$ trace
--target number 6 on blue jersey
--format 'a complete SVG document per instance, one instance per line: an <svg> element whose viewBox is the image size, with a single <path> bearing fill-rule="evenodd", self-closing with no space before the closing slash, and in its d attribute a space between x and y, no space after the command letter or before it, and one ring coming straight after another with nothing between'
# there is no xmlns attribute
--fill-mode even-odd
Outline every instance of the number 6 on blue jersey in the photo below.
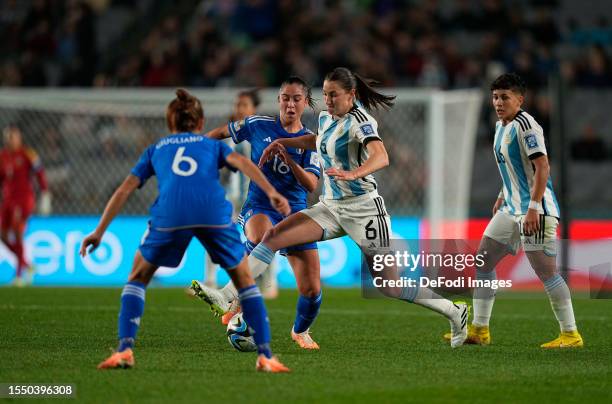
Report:
<svg viewBox="0 0 612 404"><path fill-rule="evenodd" d="M196 160L191 157L182 155L185 150L184 146L178 148L172 163L172 171L176 174L180 176L189 176L193 175L196 171L198 166ZM185 170L181 169L180 164L181 162L189 164L189 169Z"/></svg>

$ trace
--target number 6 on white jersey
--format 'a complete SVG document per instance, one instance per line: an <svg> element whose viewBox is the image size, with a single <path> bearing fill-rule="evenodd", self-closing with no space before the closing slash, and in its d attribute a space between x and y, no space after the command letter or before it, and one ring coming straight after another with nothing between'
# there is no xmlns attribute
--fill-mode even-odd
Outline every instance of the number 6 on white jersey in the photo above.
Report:
<svg viewBox="0 0 612 404"><path fill-rule="evenodd" d="M182 176L190 176L194 174L198 166L196 160L191 157L182 155L185 150L185 146L179 147L175 155L172 165L172 171L176 174ZM186 170L181 170L180 165L181 161L182 162L189 164L189 168Z"/></svg>

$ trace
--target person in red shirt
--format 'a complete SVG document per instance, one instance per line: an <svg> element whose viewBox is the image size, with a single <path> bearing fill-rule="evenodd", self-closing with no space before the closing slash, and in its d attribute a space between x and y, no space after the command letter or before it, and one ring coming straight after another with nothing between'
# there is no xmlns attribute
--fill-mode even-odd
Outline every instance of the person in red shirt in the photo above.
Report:
<svg viewBox="0 0 612 404"><path fill-rule="evenodd" d="M2 190L1 194L0 215L0 235L2 242L16 255L17 263L15 283L19 285L24 283L22 277L23 271L29 267L25 258L23 238L28 217L32 214L36 204L33 177L36 177L41 196L41 212L48 214L50 209L50 198L44 171L40 160L36 152L23 144L21 130L15 126L9 126L4 129L4 146L0 151L0 185Z"/></svg>

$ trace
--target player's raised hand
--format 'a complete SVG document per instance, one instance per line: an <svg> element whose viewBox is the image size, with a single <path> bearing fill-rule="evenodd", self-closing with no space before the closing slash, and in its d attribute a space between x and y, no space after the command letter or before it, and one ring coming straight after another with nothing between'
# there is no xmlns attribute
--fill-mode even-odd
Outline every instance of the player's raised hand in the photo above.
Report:
<svg viewBox="0 0 612 404"><path fill-rule="evenodd" d="M335 168L331 168L325 171L329 176L333 177L337 180L344 181L349 181L354 180L358 178L356 174L352 171L347 171Z"/></svg>
<svg viewBox="0 0 612 404"><path fill-rule="evenodd" d="M282 162L288 165L290 165L292 161L292 159L284 145L280 144L278 144L277 151L276 155L277 154Z"/></svg>
<svg viewBox="0 0 612 404"><path fill-rule="evenodd" d="M284 146L277 140L273 142L268 146L263 151L258 164L260 168L262 168L264 164L272 159L275 155L279 153L281 149L284 149Z"/></svg>
<svg viewBox="0 0 612 404"><path fill-rule="evenodd" d="M85 257L89 253L91 254L101 243L102 236L97 233L98 232L94 232L86 236L81 245L80 252L80 256Z"/></svg>
<svg viewBox="0 0 612 404"><path fill-rule="evenodd" d="M272 207L284 216L288 216L291 212L291 209L287 199L277 192L274 192L268 195Z"/></svg>

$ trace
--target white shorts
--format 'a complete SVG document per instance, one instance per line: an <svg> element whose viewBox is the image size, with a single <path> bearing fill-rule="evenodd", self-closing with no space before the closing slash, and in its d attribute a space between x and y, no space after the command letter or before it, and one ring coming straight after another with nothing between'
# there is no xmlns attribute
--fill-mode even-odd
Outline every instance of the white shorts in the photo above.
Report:
<svg viewBox="0 0 612 404"><path fill-rule="evenodd" d="M365 253L372 254L390 251L390 245L391 229L390 216L387 214L383 198L375 191L355 197L350 197L339 200L320 199L320 202L309 208L301 211L320 225L324 231L322 240L332 239L347 235L360 246Z"/></svg>
<svg viewBox="0 0 612 404"><path fill-rule="evenodd" d="M498 211L491 220L484 231L484 235L492 239L508 246L509 252L514 255L522 244L525 251L541 251L550 256L556 256L556 234L559 221L556 217L550 216L540 215L540 229L535 235L525 236L522 231L522 224L526 215L510 215L509 213Z"/></svg>

